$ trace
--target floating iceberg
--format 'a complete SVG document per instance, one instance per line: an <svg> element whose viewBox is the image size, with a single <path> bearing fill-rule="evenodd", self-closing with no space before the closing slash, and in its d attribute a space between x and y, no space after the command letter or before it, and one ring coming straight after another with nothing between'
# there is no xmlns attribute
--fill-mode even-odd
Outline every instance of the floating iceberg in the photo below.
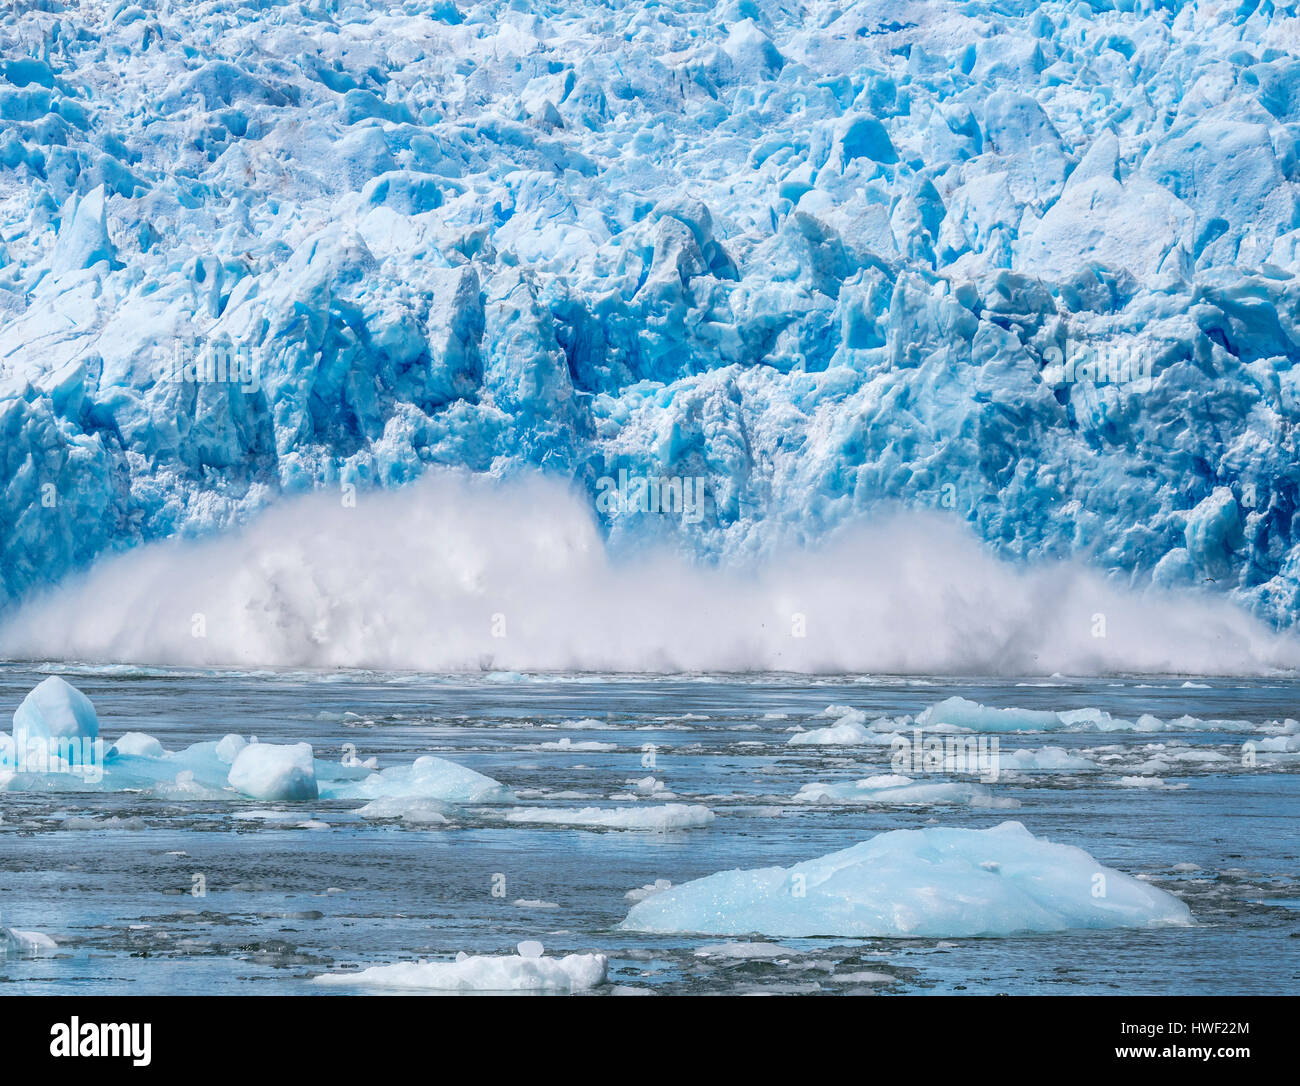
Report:
<svg viewBox="0 0 1300 1086"><path fill-rule="evenodd" d="M1081 849L1037 838L1016 821L985 830L935 828L887 832L845 850L786 868L727 871L676 886L634 904L622 926L626 930L649 932L688 932L726 936L758 934L777 938L811 936L919 938L951 938L1120 927L1133 928L1191 924L1188 907L1168 893L1102 865Z"/></svg>

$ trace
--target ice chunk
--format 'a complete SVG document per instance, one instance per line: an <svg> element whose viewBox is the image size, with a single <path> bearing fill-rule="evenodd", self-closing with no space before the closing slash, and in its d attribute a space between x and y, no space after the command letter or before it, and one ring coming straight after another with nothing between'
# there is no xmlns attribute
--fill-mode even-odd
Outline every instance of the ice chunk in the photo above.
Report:
<svg viewBox="0 0 1300 1086"><path fill-rule="evenodd" d="M261 800L299 801L319 798L311 745L307 743L288 745L256 743L245 746L236 757L230 769L228 778L230 785L245 795Z"/></svg>
<svg viewBox="0 0 1300 1086"><path fill-rule="evenodd" d="M45 679L26 696L13 715L14 734L23 733L29 738L51 739L70 738L95 739L99 733L99 724L96 712L89 698L56 674Z"/></svg>
<svg viewBox="0 0 1300 1086"><path fill-rule="evenodd" d="M727 936L758 934L774 937L964 937L1103 928L1190 924L1188 907L1168 893L1102 865L1082 849L1037 838L1016 821L985 830L938 828L888 831L853 847L789 867L726 871L668 889L634 905L622 925L626 931L689 932Z"/></svg>
<svg viewBox="0 0 1300 1086"><path fill-rule="evenodd" d="M526 991L563 993L588 990L606 982L607 958L601 954L579 954L548 958L540 955L540 944L520 943L520 955L486 956L459 955L455 961L401 963L371 967L356 973L324 974L315 978L316 983L329 985L458 992L505 992ZM531 952L526 955L522 952L525 947Z"/></svg>

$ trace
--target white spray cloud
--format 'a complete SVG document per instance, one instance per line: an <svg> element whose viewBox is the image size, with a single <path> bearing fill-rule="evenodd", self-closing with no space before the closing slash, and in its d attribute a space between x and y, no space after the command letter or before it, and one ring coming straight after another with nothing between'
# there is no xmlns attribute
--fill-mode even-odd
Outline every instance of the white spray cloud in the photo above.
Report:
<svg viewBox="0 0 1300 1086"><path fill-rule="evenodd" d="M434 671L477 670L749 671L1022 674L1131 672L1244 673L1300 666L1300 641L1274 633L1223 599L1123 592L1092 570L1067 562L1026 568L998 562L959 525L936 514L900 514L843 532L821 547L773 552L747 566L705 567L669 551L612 557L584 501L556 483L536 479L507 483L434 475L401 491L360 495L354 508L325 493L286 501L236 533L201 541L172 541L136 548L30 601L0 626L0 655L12 658L189 665L355 667Z"/></svg>

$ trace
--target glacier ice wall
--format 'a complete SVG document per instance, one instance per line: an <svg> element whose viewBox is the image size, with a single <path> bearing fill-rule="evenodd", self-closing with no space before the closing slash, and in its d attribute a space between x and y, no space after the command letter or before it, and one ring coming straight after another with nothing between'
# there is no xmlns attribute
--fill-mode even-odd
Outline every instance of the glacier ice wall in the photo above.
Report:
<svg viewBox="0 0 1300 1086"><path fill-rule="evenodd" d="M1012 560L1078 559L1125 583L1224 592L1269 622L1290 623L1300 590L1300 473L1295 440L1300 258L1300 25L1290 5L1263 3L802 2L552 3L367 0L17 0L0 19L0 603L141 542L219 533L291 493L401 487L437 465L508 478L537 470L577 485L614 546L645 541L708 558L750 559L819 540L888 506L936 509ZM705 480L702 515L687 519L597 506L601 479L619 475Z"/></svg>

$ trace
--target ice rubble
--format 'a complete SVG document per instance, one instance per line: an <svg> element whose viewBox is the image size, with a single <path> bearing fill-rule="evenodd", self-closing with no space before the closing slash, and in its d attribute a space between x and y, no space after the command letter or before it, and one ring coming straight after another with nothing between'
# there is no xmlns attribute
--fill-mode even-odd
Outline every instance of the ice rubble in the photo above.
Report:
<svg viewBox="0 0 1300 1086"><path fill-rule="evenodd" d="M316 984L459 992L507 992L524 991L564 993L588 990L606 982L607 958L600 954L576 954L549 958L542 956L540 944L520 943L519 955L473 956L461 952L454 961L423 961L374 966L355 973L323 974L315 978Z"/></svg>
<svg viewBox="0 0 1300 1086"><path fill-rule="evenodd" d="M0 408L0 599L14 600L115 548L221 530L290 492L403 484L435 464L509 476L531 466L575 481L593 500L602 475L672 476L706 481L699 523L615 509L599 513L615 541L669 535L704 555L748 555L784 536L810 539L886 503L945 509L1011 558L1077 555L1136 584L1199 585L1285 624L1300 612L1297 416L1300 124L1294 13L1278 5L925 3L888 18L875 3L573 4L542 14L506 0L435 6L363 0L311 8L248 0L229 18L209 2L142 0L104 21L93 6L40 5L0 17ZM227 367L240 382L161 379L178 362ZM1149 380L1098 379L1114 361L1152 366Z"/></svg>
<svg viewBox="0 0 1300 1086"><path fill-rule="evenodd" d="M1160 889L1103 866L1081 849L1037 838L1018 822L1005 822L988 830L937 828L889 831L845 850L789 867L724 872L675 886L635 904L621 926L626 930L649 932L689 932L727 936L757 934L778 938L807 936L937 938L1011 935L1016 933L1190 924L1187 905Z"/></svg>

